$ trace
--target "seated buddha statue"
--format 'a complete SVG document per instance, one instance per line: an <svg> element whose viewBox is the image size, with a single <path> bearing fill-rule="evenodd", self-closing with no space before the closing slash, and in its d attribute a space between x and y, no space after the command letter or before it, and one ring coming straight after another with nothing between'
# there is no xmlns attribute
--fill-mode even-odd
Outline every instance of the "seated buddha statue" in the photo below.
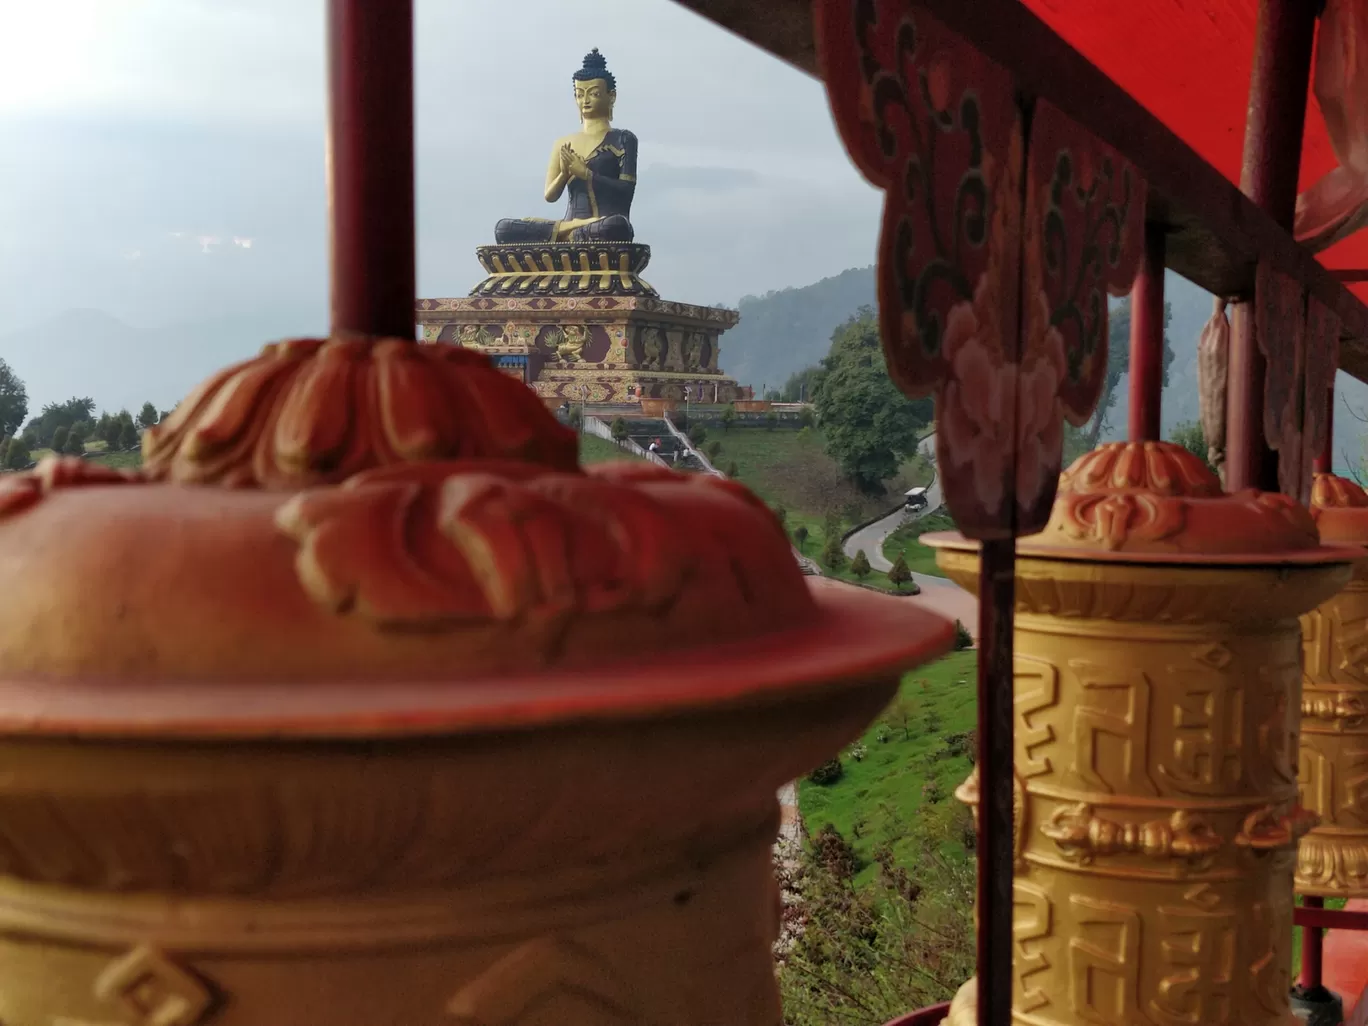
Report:
<svg viewBox="0 0 1368 1026"><path fill-rule="evenodd" d="M637 137L628 130L611 128L610 120L616 97L616 81L596 47L572 76L575 99L581 116L581 130L557 140L553 145L545 185L545 201L556 202L568 190L569 198L565 217L559 221L537 218L500 220L495 228L495 241L500 244L559 242L630 242L635 237L629 216L636 183Z"/></svg>

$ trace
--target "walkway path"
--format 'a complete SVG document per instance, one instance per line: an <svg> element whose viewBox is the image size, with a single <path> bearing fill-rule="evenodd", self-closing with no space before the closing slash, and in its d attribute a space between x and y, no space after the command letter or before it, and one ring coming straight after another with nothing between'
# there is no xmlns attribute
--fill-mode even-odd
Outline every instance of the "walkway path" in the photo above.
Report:
<svg viewBox="0 0 1368 1026"><path fill-rule="evenodd" d="M938 473L927 488L927 505L918 511L897 510L852 534L844 543L843 552L852 560L857 552L863 550L873 571L886 573L893 566L883 553L883 543L903 523L925 516L941 507L943 500L939 477ZM977 636L977 600L946 578L914 572L911 577L921 590L921 595L909 600L921 602L945 615L959 619L973 635ZM919 446L921 452L935 468L935 432L923 438Z"/></svg>

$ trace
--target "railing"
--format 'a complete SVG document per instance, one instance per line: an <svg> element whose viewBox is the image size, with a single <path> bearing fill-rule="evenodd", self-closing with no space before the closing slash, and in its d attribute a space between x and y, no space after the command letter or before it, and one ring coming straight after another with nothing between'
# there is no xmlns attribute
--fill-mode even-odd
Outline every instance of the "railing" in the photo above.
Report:
<svg viewBox="0 0 1368 1026"><path fill-rule="evenodd" d="M614 438L610 427L602 422L600 418L591 416L583 418L582 428L586 433L610 442L625 451L663 467L670 466L659 455L643 448L630 438L621 440Z"/></svg>

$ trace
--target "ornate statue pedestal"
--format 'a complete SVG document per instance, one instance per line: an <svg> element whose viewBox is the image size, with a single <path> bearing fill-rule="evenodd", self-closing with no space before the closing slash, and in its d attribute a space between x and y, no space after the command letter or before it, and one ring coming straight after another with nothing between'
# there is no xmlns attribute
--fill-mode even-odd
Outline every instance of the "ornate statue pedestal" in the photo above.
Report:
<svg viewBox="0 0 1368 1026"><path fill-rule="evenodd" d="M740 319L735 311L662 300L640 276L650 257L650 247L634 243L558 244L481 246L476 253L488 276L465 298L419 300L416 314L425 341L453 343L487 353L498 368L526 383L544 398L599 403L631 403L639 398L684 399L686 387L693 401L729 403L744 391L719 369L719 336Z"/></svg>
<svg viewBox="0 0 1368 1026"><path fill-rule="evenodd" d="M1323 897L1368 898L1368 809L1365 805L1364 781L1368 779L1368 650L1364 625L1368 622L1368 556L1367 552L1344 589L1302 618L1304 650L1304 690L1301 703L1300 780L1303 805L1320 817L1319 825L1300 841L1296 881L1298 893ZM1368 548L1368 494L1354 482L1327 474L1314 476L1311 507L1324 541Z"/></svg>
<svg viewBox="0 0 1368 1026"><path fill-rule="evenodd" d="M1281 494L1225 494L1199 459L1170 443L1117 444L1086 454L1063 475L1048 527L1017 546L1015 631L1015 754L1018 861L1014 876L1014 1022L1067 1026L1144 1021L1289 1026L1296 1021L1289 1005L1294 871L1297 843L1316 820L1298 804L1296 749L1301 692L1301 634L1296 619L1342 589L1361 550L1321 547L1311 515ZM948 576L969 590L978 584L978 552L958 535L927 536ZM971 984L958 993L947 1021L972 1026L977 996ZM978 780L972 776L958 795L977 803Z"/></svg>

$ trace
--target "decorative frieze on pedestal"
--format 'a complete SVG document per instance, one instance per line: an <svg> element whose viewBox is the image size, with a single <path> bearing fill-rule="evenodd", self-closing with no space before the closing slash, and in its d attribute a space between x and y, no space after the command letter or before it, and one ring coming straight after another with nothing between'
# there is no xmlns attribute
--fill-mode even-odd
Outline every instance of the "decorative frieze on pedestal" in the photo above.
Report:
<svg viewBox="0 0 1368 1026"><path fill-rule="evenodd" d="M1308 511L1281 494L1225 494L1203 462L1174 444L1112 444L1084 456L1064 474L1046 531L1019 542L1016 581L1015 731L1016 821L1013 1021L1032 1026L1146 1022L1288 1026L1294 872L1298 842L1316 821L1298 802L1297 739L1301 699L1300 616L1343 588L1359 550L1322 547ZM939 565L962 587L976 587L978 555L973 545L953 534L925 538L938 548ZM975 990L966 985L949 1015L955 1026L973 1026ZM971 776L959 797L977 803L977 779Z"/></svg>
<svg viewBox="0 0 1368 1026"><path fill-rule="evenodd" d="M425 341L452 343L487 353L499 368L521 378L541 396L593 402L630 402L639 398L684 399L686 387L695 402L731 402L742 395L742 389L719 368L719 336L740 319L736 311L666 301L646 295L477 296L418 301L417 316Z"/></svg>

